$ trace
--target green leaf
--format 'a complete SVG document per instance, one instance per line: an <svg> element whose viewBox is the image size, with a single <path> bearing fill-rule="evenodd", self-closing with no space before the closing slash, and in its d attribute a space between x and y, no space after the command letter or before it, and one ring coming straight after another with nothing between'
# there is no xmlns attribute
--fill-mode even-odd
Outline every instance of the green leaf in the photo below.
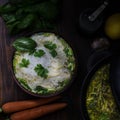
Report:
<svg viewBox="0 0 120 120"><path fill-rule="evenodd" d="M16 7L15 6L11 6L11 4L6 4L2 6L0 6L0 14L3 14L10 13L16 10Z"/></svg>
<svg viewBox="0 0 120 120"><path fill-rule="evenodd" d="M18 21L14 22L13 22L7 25L8 30L10 34L12 34L18 32L18 28L17 30L16 28L19 23Z"/></svg>
<svg viewBox="0 0 120 120"><path fill-rule="evenodd" d="M52 56L52 57L56 57L57 55L57 54L56 50L51 50L50 53Z"/></svg>
<svg viewBox="0 0 120 120"><path fill-rule="evenodd" d="M109 114L107 113L101 113L101 114L98 119L99 120L109 120L110 118L109 119Z"/></svg>
<svg viewBox="0 0 120 120"><path fill-rule="evenodd" d="M46 41L44 45L47 49L52 50L53 50L57 48L57 45L51 42L52 41L47 41L47 43Z"/></svg>
<svg viewBox="0 0 120 120"><path fill-rule="evenodd" d="M18 79L21 85L25 88L29 90L31 90L31 89L25 80L21 78Z"/></svg>
<svg viewBox="0 0 120 120"><path fill-rule="evenodd" d="M73 54L73 52L71 48L66 46L64 49L64 51L67 57L74 55Z"/></svg>
<svg viewBox="0 0 120 120"><path fill-rule="evenodd" d="M47 20L52 20L56 19L57 13L58 15L58 6L57 6L51 2L49 1L41 3L38 9L39 14L44 18Z"/></svg>
<svg viewBox="0 0 120 120"><path fill-rule="evenodd" d="M35 17L33 14L28 14L28 16L27 14L25 18L22 19L24 20L21 20L20 25L19 23L17 27L20 29L24 29L31 25Z"/></svg>
<svg viewBox="0 0 120 120"><path fill-rule="evenodd" d="M57 55L57 53L55 49L57 48L57 45L50 41L47 41L44 45L46 48L50 50L50 55L51 53L52 57L56 57Z"/></svg>
<svg viewBox="0 0 120 120"><path fill-rule="evenodd" d="M48 74L48 70L41 65L42 64L37 64L37 65L34 69L38 76L40 76L44 78L47 78Z"/></svg>
<svg viewBox="0 0 120 120"><path fill-rule="evenodd" d="M56 21L55 21L58 15L59 10L58 4L56 4L58 0L24 0L9 0L7 4L0 6L0 15L8 17L5 21L8 27L7 27L10 34L17 34L25 31L26 30L31 32L31 31L46 30L51 30L55 29ZM8 16L4 15L7 14ZM13 24L16 23L18 24Z"/></svg>
<svg viewBox="0 0 120 120"><path fill-rule="evenodd" d="M17 39L13 42L13 46L19 51L30 52L32 50L34 50L37 45L35 41L30 38L24 37L22 37Z"/></svg>
<svg viewBox="0 0 120 120"><path fill-rule="evenodd" d="M63 87L69 83L69 80L67 79L63 80L65 81L60 81L59 84L62 88Z"/></svg>
<svg viewBox="0 0 120 120"><path fill-rule="evenodd" d="M48 89L41 86L36 86L35 91L37 91L37 93L47 94L48 93Z"/></svg>
<svg viewBox="0 0 120 120"><path fill-rule="evenodd" d="M46 53L41 49L39 50L34 52L34 56L37 57L41 57Z"/></svg>
<svg viewBox="0 0 120 120"><path fill-rule="evenodd" d="M20 64L19 63L20 67L28 67L29 63L30 64L29 60L28 60L24 58L23 58Z"/></svg>
<svg viewBox="0 0 120 120"><path fill-rule="evenodd" d="M14 15L12 14L5 14L4 13L3 18L6 22L6 24L9 24L16 21L16 19Z"/></svg>

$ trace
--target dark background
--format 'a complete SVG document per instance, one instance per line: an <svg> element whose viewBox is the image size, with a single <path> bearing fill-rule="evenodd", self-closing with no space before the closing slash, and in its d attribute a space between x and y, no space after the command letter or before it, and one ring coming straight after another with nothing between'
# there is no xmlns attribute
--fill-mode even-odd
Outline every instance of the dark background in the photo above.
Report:
<svg viewBox="0 0 120 120"><path fill-rule="evenodd" d="M104 12L103 16L104 21L100 29L95 33L91 36L82 33L79 28L79 24L78 22L79 16L83 10L87 8L91 8L95 9L104 2L102 1L104 0L62 0L60 21L59 22L58 28L55 32L60 35L71 45L74 50L76 56L77 64L77 73L74 81L72 85L68 90L63 93L65 96L69 96L68 100L70 101L70 105L66 108L65 109L55 113L46 116L41 118L40 120L81 120L80 109L80 89L83 81L88 71L87 70L87 65L89 58L92 53L91 43L97 38L100 37L107 37L104 33L104 24L107 18L114 13L119 12L120 12L120 1L118 0L113 0L109 1L110 3L106 10ZM1 105L6 102L8 101L21 100L23 99L34 98L25 93L18 87L15 82L10 80L14 79L10 76L9 65L7 65L9 55L10 45L10 41L12 38L7 34L4 22L0 18L0 57L1 55L0 64L0 103ZM0 0L1 5L2 4L7 0ZM1 116L0 120L5 120ZM113 42L108 38L111 44Z"/></svg>

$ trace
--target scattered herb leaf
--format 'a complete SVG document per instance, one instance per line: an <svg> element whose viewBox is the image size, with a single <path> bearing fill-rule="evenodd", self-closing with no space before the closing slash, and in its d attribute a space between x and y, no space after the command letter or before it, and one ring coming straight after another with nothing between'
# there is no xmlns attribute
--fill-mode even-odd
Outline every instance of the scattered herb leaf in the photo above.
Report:
<svg viewBox="0 0 120 120"><path fill-rule="evenodd" d="M41 57L46 53L41 49L39 50L34 52L34 56L37 57Z"/></svg>
<svg viewBox="0 0 120 120"><path fill-rule="evenodd" d="M42 64L37 64L37 65L34 69L38 76L40 76L44 78L47 78L48 74L48 70L41 65Z"/></svg>
<svg viewBox="0 0 120 120"><path fill-rule="evenodd" d="M30 64L29 60L28 60L24 58L23 58L20 64L19 63L20 67L28 67L29 63Z"/></svg>
<svg viewBox="0 0 120 120"><path fill-rule="evenodd" d="M57 53L55 49L57 48L57 45L50 41L47 41L44 45L46 48L50 50L50 55L51 53L52 57L56 57L57 55Z"/></svg>
<svg viewBox="0 0 120 120"><path fill-rule="evenodd" d="M56 50L51 50L50 53L52 56L52 57L56 57L57 55L57 54Z"/></svg>
<svg viewBox="0 0 120 120"><path fill-rule="evenodd" d="M66 47L65 46L64 51L67 57L74 55L73 54L72 49L70 47Z"/></svg>
<svg viewBox="0 0 120 120"><path fill-rule="evenodd" d="M31 90L31 89L27 83L24 79L19 78L19 81L22 86L27 89Z"/></svg>
<svg viewBox="0 0 120 120"><path fill-rule="evenodd" d="M48 93L48 89L41 86L36 86L35 91L37 91L37 93L47 94Z"/></svg>
<svg viewBox="0 0 120 120"><path fill-rule="evenodd" d="M47 49L52 50L53 50L57 48L57 45L50 41L47 41L47 43L46 41L44 45Z"/></svg>

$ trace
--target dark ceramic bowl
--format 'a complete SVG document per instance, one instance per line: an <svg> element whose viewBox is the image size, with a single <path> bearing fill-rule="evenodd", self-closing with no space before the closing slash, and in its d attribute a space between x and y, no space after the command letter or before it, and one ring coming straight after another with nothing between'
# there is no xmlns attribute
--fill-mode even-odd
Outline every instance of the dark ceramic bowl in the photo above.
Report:
<svg viewBox="0 0 120 120"><path fill-rule="evenodd" d="M77 69L77 58L74 48L72 47L66 42L66 43L72 48L75 59L75 68L72 75L71 80L70 78L69 83L66 84L62 89L52 93L48 94L40 94L32 92L27 89L20 84L20 83L16 78L14 72L13 66L11 67L12 69L12 74L15 81L20 88L27 93L33 96L40 97L49 97L58 95L64 92L70 87L73 82L76 75ZM13 56L12 61L14 59L15 51L16 51L13 47ZM43 33L38 33L41 34ZM13 64L12 62L11 64Z"/></svg>

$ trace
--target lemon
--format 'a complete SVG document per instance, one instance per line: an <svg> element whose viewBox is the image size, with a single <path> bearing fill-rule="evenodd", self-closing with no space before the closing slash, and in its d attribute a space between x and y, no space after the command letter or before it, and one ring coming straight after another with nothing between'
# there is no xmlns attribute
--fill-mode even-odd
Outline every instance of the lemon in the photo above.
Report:
<svg viewBox="0 0 120 120"><path fill-rule="evenodd" d="M105 24L105 32L108 37L114 40L119 39L120 39L120 13L115 13L117 14L114 14L108 18Z"/></svg>

